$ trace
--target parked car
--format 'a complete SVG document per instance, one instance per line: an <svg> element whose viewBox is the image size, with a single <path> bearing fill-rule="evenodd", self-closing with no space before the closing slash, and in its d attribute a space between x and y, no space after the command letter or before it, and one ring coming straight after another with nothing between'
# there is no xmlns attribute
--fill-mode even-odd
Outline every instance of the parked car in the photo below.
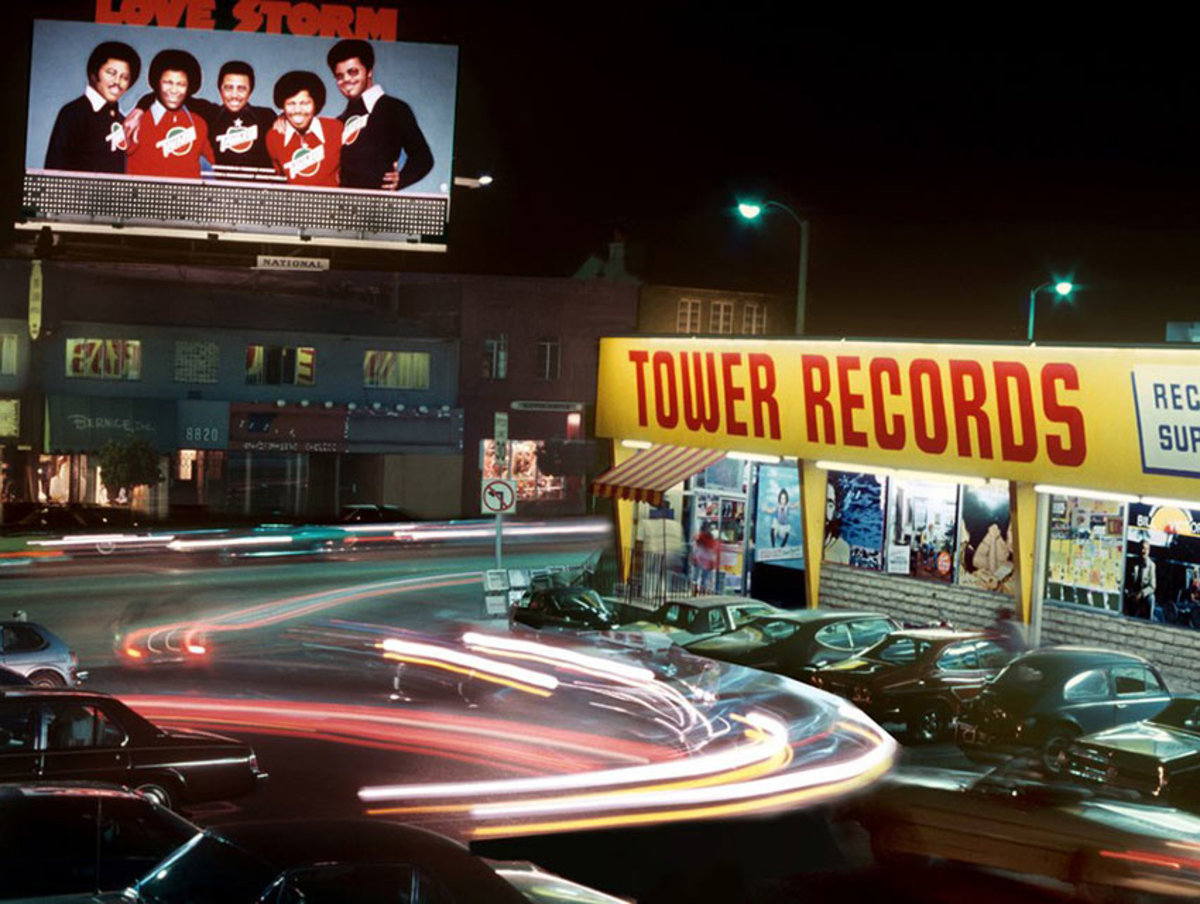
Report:
<svg viewBox="0 0 1200 904"><path fill-rule="evenodd" d="M344 505L337 520L341 523L353 524L404 523L415 522L424 520L403 509L393 505L368 503Z"/></svg>
<svg viewBox="0 0 1200 904"><path fill-rule="evenodd" d="M266 779L249 744L208 732L160 729L114 697L99 693L60 689L0 687L0 782L87 780L127 785L167 807L183 807L207 801L232 799L251 792Z"/></svg>
<svg viewBox="0 0 1200 904"><path fill-rule="evenodd" d="M43 687L76 686L86 679L88 672L78 670L78 656L64 641L40 624L17 620L0 621L0 665L27 677L32 684Z"/></svg>
<svg viewBox="0 0 1200 904"><path fill-rule="evenodd" d="M666 634L674 642L682 644L739 629L756 617L788 614L788 610L779 609L767 603L743 597L717 595L696 597L665 603L642 619L618 626L621 631L654 631Z"/></svg>
<svg viewBox="0 0 1200 904"><path fill-rule="evenodd" d="M1142 657L1122 652L1081 646L1061 646L1032 650L1014 659L979 696L962 710L955 730L959 747L972 759L987 760L1013 754L1037 756L1044 771L1055 774L1062 771L1061 757L1070 742L1080 735L1148 718L1162 710L1172 697L1159 671Z"/></svg>
<svg viewBox="0 0 1200 904"><path fill-rule="evenodd" d="M998 674L1011 659L1011 654L984 633L934 628L895 631L856 657L822 666L807 676L810 684L849 699L878 722L904 723L911 739L921 741L934 741L945 735L964 702L981 691L988 679Z"/></svg>
<svg viewBox="0 0 1200 904"><path fill-rule="evenodd" d="M865 650L902 626L893 619L881 613L810 609L753 618L742 626L727 633L683 644L688 652L739 665L747 666L798 678L823 664L841 660Z"/></svg>
<svg viewBox="0 0 1200 904"><path fill-rule="evenodd" d="M1200 842L1200 817L1163 806L1117 800L1086 788L1013 777L945 769L911 769L893 773L856 805L856 817L870 832L872 849L880 862L916 857L935 857L990 868L1009 870L1072 884L1091 900L1112 899L1112 893L1140 893L1196 899L1200 892L1200 865L1194 853Z"/></svg>
<svg viewBox="0 0 1200 904"><path fill-rule="evenodd" d="M614 610L606 604L597 592L588 587L550 587L532 590L512 605L509 613L510 625L524 625L535 629L550 628L562 628L608 630L616 626L617 620Z"/></svg>
<svg viewBox="0 0 1200 904"><path fill-rule="evenodd" d="M28 784L0 784L0 897L23 899L73 895L72 900L92 900L91 895L105 894L104 900L119 900L119 893L167 855L200 833L198 828L176 814L145 797L119 786L80 782L39 782Z"/></svg>
<svg viewBox="0 0 1200 904"><path fill-rule="evenodd" d="M166 858L169 868L154 867L129 888L130 898L163 904L243 904L291 904L302 901L311 904L351 901L361 904L401 901L468 904L526 904L530 901L614 901L569 882L564 896L526 894L505 878L504 864L491 865L452 840L417 827L366 819L319 819L298 821L269 821L232 824L206 831Z"/></svg>
<svg viewBox="0 0 1200 904"><path fill-rule="evenodd" d="M1126 789L1200 813L1200 696L1176 697L1158 714L1148 719L1082 736L1069 744L1066 750L1066 771L1074 779L1108 788Z"/></svg>

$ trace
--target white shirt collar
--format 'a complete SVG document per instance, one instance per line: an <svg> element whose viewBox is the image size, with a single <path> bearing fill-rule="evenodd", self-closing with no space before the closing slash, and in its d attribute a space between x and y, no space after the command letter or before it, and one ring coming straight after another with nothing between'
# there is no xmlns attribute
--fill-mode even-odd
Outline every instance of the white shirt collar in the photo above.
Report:
<svg viewBox="0 0 1200 904"><path fill-rule="evenodd" d="M321 143L325 143L321 121L319 116L314 116L309 129L309 134L313 134ZM284 137L284 141L285 145L292 140L293 135L298 134L289 121L286 126Z"/></svg>
<svg viewBox="0 0 1200 904"><path fill-rule="evenodd" d="M373 108L384 93L382 86L376 83L363 92L361 96L368 113L373 112Z"/></svg>
<svg viewBox="0 0 1200 904"><path fill-rule="evenodd" d="M101 95L89 84L86 86L85 95L89 101L94 112L99 112L109 102Z"/></svg>

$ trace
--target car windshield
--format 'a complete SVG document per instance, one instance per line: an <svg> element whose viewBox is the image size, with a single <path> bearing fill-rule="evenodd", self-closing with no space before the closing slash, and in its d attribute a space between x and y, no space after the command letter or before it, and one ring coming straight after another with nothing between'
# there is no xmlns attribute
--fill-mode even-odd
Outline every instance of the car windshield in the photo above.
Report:
<svg viewBox="0 0 1200 904"><path fill-rule="evenodd" d="M894 634L889 636L864 652L862 658L894 664L906 664L915 662L927 656L933 648L933 642L927 639Z"/></svg>
<svg viewBox="0 0 1200 904"><path fill-rule="evenodd" d="M260 860L235 845L205 831L197 835L169 855L134 885L138 900L147 904L166 904L177 901L222 901L257 900L277 873Z"/></svg>
<svg viewBox="0 0 1200 904"><path fill-rule="evenodd" d="M564 611L576 612L605 611L604 603L595 591L584 590L558 596L558 603Z"/></svg>
<svg viewBox="0 0 1200 904"><path fill-rule="evenodd" d="M1157 725L1178 729L1200 734L1200 700L1192 698L1181 698L1170 701L1167 707L1149 721Z"/></svg>

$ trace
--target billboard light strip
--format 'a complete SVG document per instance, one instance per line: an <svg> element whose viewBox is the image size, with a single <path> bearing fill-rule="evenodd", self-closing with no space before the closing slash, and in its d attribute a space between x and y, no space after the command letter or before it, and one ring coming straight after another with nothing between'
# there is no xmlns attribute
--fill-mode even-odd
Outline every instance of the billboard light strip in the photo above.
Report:
<svg viewBox="0 0 1200 904"><path fill-rule="evenodd" d="M927 482L960 484L970 486L984 486L990 483L988 479L982 477L923 472L910 470L896 470L890 475L899 480L918 482L922 481Z"/></svg>
<svg viewBox="0 0 1200 904"><path fill-rule="evenodd" d="M643 440L625 439L621 441L621 445L626 448L643 450L652 448L653 443Z"/></svg>
<svg viewBox="0 0 1200 904"><path fill-rule="evenodd" d="M1088 489L1039 484L1035 486L1035 491L1039 493L1064 496L1068 496L1129 503L1138 501L1139 497L1135 495Z"/></svg>
<svg viewBox="0 0 1200 904"><path fill-rule="evenodd" d="M1176 507L1187 510L1200 510L1200 502L1171 499L1144 495L1140 497L1140 501L1147 504L1152 505L1168 507Z"/></svg>
<svg viewBox="0 0 1200 904"><path fill-rule="evenodd" d="M779 455L731 451L726 453L726 457L732 459L771 464L778 464L781 460Z"/></svg>
<svg viewBox="0 0 1200 904"><path fill-rule="evenodd" d="M822 460L816 462L816 468L825 470L842 471L854 473L874 474L880 476L890 476L895 473L893 468L881 466L862 465Z"/></svg>

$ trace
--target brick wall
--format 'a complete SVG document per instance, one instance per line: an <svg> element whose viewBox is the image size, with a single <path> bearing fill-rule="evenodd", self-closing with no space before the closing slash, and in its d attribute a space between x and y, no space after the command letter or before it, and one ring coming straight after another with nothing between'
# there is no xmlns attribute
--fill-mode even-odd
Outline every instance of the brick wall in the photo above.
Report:
<svg viewBox="0 0 1200 904"><path fill-rule="evenodd" d="M820 602L823 607L880 611L906 622L922 624L945 618L958 629L984 628L992 622L996 607L1007 598L999 594L824 563L821 568ZM1121 650L1141 655L1157 665L1174 693L1200 693L1200 632L1153 624L1117 616L1049 604L1043 609L1042 644L1084 644Z"/></svg>

